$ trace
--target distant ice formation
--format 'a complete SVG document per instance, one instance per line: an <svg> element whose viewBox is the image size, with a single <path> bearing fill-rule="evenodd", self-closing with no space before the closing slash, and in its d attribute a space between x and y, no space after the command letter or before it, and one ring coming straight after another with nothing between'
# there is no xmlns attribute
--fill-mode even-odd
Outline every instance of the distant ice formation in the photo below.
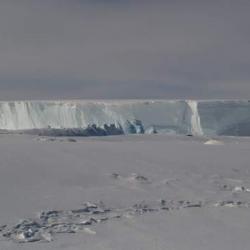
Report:
<svg viewBox="0 0 250 250"><path fill-rule="evenodd" d="M132 100L102 101L80 101L24 101L0 102L0 129L6 131L17 131L30 130L35 131L39 130L46 134L56 133L62 135L65 131L66 134L87 135L89 131L91 135L128 134L158 133L187 134L201 136L205 135L212 136L217 135L250 136L250 101L230 101L226 100L212 101L178 100Z"/></svg>

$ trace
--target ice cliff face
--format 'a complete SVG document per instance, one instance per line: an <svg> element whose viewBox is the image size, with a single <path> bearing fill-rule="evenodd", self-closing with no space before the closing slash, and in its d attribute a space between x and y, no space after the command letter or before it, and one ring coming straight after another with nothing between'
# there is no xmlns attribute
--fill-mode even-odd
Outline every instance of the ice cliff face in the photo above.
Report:
<svg viewBox="0 0 250 250"><path fill-rule="evenodd" d="M169 133L182 134L205 135L250 135L250 103L247 101L217 101L159 100L149 101L139 100L125 101L30 101L0 102L0 129L5 130L55 129L74 129L72 128L85 129L93 125L99 128L104 129L111 125L122 130L125 133Z"/></svg>
<svg viewBox="0 0 250 250"><path fill-rule="evenodd" d="M205 135L218 135L241 136L250 136L250 101L212 101L208 102L199 102L198 106L200 119L202 128Z"/></svg>

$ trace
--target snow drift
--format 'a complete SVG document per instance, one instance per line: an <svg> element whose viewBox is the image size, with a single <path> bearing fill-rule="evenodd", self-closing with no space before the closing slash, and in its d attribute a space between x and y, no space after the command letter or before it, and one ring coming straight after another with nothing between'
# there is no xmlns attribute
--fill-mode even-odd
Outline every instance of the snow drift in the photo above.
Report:
<svg viewBox="0 0 250 250"><path fill-rule="evenodd" d="M55 131L60 134L66 131L69 135L73 128L78 136L83 130L83 135L87 135L89 130L94 135L146 133L171 133L178 134L207 135L211 136L216 135L250 136L250 101L211 101L177 100L119 100L117 101L26 101L0 102L0 129L10 131L27 130Z"/></svg>

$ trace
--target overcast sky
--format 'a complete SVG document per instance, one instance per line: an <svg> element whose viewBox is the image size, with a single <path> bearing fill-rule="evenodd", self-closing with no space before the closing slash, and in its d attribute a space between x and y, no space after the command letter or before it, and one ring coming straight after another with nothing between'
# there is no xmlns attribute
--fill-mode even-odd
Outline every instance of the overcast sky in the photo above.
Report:
<svg viewBox="0 0 250 250"><path fill-rule="evenodd" d="M227 98L250 98L250 0L244 0L144 0L4 0L0 0L0 100L11 99L94 98Z"/></svg>

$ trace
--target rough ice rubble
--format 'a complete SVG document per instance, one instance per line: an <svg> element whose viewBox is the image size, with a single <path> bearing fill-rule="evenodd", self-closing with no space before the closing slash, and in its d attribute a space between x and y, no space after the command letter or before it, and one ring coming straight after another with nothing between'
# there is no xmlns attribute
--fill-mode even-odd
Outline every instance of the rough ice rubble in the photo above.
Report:
<svg viewBox="0 0 250 250"><path fill-rule="evenodd" d="M82 208L74 210L60 210L44 211L39 214L37 218L21 220L18 224L11 226L4 225L0 231L2 236L17 243L42 242L51 242L56 234L69 234L83 232L90 234L97 234L94 230L90 228L99 224L100 223L111 221L115 219L125 219L152 213L164 211L171 211L183 209L198 209L208 207L245 208L249 208L249 203L241 201L219 201L215 202L209 201L169 200L161 199L160 201L154 202L146 202L144 201L137 203L130 207L118 208L106 208L102 202L98 203L86 203Z"/></svg>
<svg viewBox="0 0 250 250"><path fill-rule="evenodd" d="M88 135L93 135L93 129L100 130L95 135L143 133L162 133L189 134L201 136L206 135L210 136L221 135L250 136L250 101L212 101L178 100L119 100L117 101L28 101L0 102L0 129L9 131L24 130L40 130L47 133L69 133L78 129L78 132L91 128L91 132L87 130ZM82 134L86 135L86 131Z"/></svg>
<svg viewBox="0 0 250 250"><path fill-rule="evenodd" d="M249 192L249 187L241 186L228 185L237 181L233 179L222 179L218 182L220 190L227 193L228 191L232 194L231 198L225 199L226 196L220 200L208 199L197 199L193 200L179 199L164 199L143 201L138 201L129 206L121 207L108 207L101 201L96 203L88 202L85 203L78 208L69 210L52 210L42 211L35 216L37 217L20 220L16 225L4 225L0 226L0 235L4 238L18 243L41 242L51 242L59 234L86 233L92 235L96 234L96 228L103 223L109 223L115 220L119 222L128 219L134 218L138 216L146 215L149 216L154 213L160 213L177 212L184 209L210 209L217 210L224 209L250 209L250 200L239 196L234 193ZM134 173L127 176L123 176L117 173L112 173L110 176L116 180L123 181L135 182L142 185L143 184L150 185L151 183L145 176Z"/></svg>

